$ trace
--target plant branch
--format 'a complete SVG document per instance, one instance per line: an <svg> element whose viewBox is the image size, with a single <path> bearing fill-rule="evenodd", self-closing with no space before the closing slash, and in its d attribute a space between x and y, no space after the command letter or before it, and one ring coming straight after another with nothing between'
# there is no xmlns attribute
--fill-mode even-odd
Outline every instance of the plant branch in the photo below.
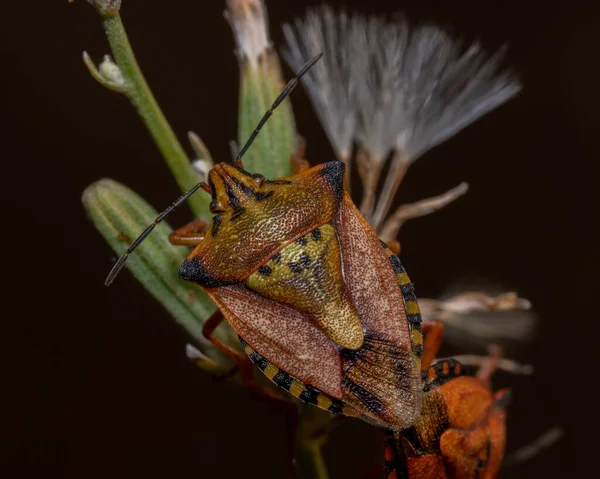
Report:
<svg viewBox="0 0 600 479"><path fill-rule="evenodd" d="M197 176L194 171L188 157L164 115L153 95L140 69L130 44L118 11L112 10L102 16L102 22L119 74L122 78L122 84L117 84L105 75L94 67L88 56L84 53L84 60L93 77L106 87L121 92L127 96L144 122L182 191L189 191L197 182ZM207 212L208 198L204 195L193 195L188 202L194 214L198 216Z"/></svg>
<svg viewBox="0 0 600 479"><path fill-rule="evenodd" d="M467 192L468 188L468 184L463 182L445 193L435 197L429 198L413 203L401 205L394 214L391 215L380 229L380 238L385 241L390 241L396 238L400 229L407 220L430 214L441 209Z"/></svg>
<svg viewBox="0 0 600 479"><path fill-rule="evenodd" d="M322 452L322 447L325 440L323 437L314 439L301 441L298 445L296 453L296 459L297 475L299 479L329 479L327 467Z"/></svg>

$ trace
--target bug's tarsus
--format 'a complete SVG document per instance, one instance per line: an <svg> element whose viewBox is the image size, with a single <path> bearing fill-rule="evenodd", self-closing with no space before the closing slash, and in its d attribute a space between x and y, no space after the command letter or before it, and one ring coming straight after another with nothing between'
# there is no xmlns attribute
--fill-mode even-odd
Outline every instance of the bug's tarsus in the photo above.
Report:
<svg viewBox="0 0 600 479"><path fill-rule="evenodd" d="M256 138L259 132L272 114L275 109L279 106L298 84L301 77L321 58L323 54L319 53L305 64L297 74L286 85L280 94L269 109L260 120L257 126L234 160L234 165L242 169L242 164L241 159L252 143Z"/></svg>
<svg viewBox="0 0 600 479"><path fill-rule="evenodd" d="M197 184L161 213L158 216L138 237L127 249L126 251L115 264L111 270L105 281L105 286L109 286L123 267L128 257L153 230L153 229L175 209L186 200L200 188L209 193L212 194L210 186L203 182ZM237 155L234 161L234 165L239 168L244 168L241 159L264 125L273 112L291 92L297 85L300 78L321 58L322 53L315 56L304 65L294 78L290 80L270 108L261 119L251 136Z"/></svg>

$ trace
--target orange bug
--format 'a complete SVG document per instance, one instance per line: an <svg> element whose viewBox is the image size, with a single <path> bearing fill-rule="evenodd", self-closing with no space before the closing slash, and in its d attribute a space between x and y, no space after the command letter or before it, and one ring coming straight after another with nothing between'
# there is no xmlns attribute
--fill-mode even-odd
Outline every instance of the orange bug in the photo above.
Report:
<svg viewBox="0 0 600 479"><path fill-rule="evenodd" d="M387 432L384 448L386 479L493 479L497 474L503 459L505 442L505 409L511 396L506 388L493 394L490 385L490 378L495 369L500 356L500 349L496 349L475 375L458 361L451 359L442 360L430 365L440 345L443 327L440 323L424 324L425 340L425 352L422 364L423 388L424 394L421 415L412 427L400 432Z"/></svg>

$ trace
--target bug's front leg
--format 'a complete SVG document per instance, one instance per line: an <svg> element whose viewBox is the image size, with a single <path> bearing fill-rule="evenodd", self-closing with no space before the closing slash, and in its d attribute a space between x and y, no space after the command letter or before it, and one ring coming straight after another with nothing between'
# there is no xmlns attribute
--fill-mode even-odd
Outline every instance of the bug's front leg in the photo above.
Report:
<svg viewBox="0 0 600 479"><path fill-rule="evenodd" d="M206 322L203 326L202 332L203 336L229 357L235 361L236 365L235 369L239 369L241 377L245 384L253 382L253 366L247 356L239 353L238 351L224 343L213 334L216 329L225 319L221 311L217 309L213 314Z"/></svg>
<svg viewBox="0 0 600 479"><path fill-rule="evenodd" d="M245 386L251 389L259 395L265 398L279 402L285 401L284 397L256 383L254 379L254 366L247 355L242 354L233 348L222 342L213 334L216 329L225 319L225 318L219 309L205 322L202 331L203 336L229 357L235 361L236 365L226 376L227 377L239 370L241 378Z"/></svg>
<svg viewBox="0 0 600 479"><path fill-rule="evenodd" d="M189 246L193 247L198 245L204 238L208 224L204 218L196 218L184 226L172 232L169 236L169 240L172 245Z"/></svg>

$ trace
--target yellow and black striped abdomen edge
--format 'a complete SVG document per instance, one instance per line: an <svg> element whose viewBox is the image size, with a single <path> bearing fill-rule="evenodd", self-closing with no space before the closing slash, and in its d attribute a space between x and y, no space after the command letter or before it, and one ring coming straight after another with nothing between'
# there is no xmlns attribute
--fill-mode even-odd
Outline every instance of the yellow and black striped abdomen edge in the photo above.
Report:
<svg viewBox="0 0 600 479"><path fill-rule="evenodd" d="M396 278L401 290L402 298L403 299L409 327L411 342L412 352L415 358L420 362L423 352L423 337L420 312L416 297L414 288L406 272L399 259L391 250L384 241L380 241L393 269Z"/></svg>
<svg viewBox="0 0 600 479"><path fill-rule="evenodd" d="M265 358L248 345L242 337L239 337L241 343L251 362L261 370L273 383L287 391L295 397L308 404L314 405L331 413L338 414L343 414L349 416L357 416L357 413L351 408L339 400L331 397L317 389L303 382L279 368Z"/></svg>

